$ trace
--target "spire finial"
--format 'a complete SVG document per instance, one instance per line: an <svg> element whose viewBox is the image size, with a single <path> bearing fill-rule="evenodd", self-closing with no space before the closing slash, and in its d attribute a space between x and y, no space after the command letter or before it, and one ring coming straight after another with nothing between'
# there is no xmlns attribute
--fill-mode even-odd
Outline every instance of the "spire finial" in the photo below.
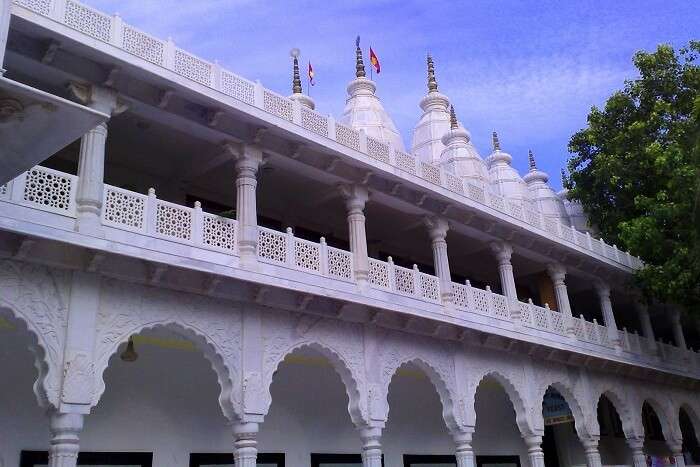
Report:
<svg viewBox="0 0 700 467"><path fill-rule="evenodd" d="M450 105L450 126L452 130L456 129L458 128L458 124L456 115L455 110L453 105Z"/></svg>
<svg viewBox="0 0 700 467"><path fill-rule="evenodd" d="M532 150L529 150L528 153L529 167L530 171L534 171L537 170L537 169L533 153L532 154Z"/></svg>
<svg viewBox="0 0 700 467"><path fill-rule="evenodd" d="M438 85L436 80L433 59L429 52L427 55L428 85L429 92L438 92Z"/></svg>
<svg viewBox="0 0 700 467"><path fill-rule="evenodd" d="M302 94L302 83L300 77L298 58L300 54L300 50L298 48L294 48L290 50L290 55L293 59L293 70L292 93L295 94Z"/></svg>
<svg viewBox="0 0 700 467"><path fill-rule="evenodd" d="M493 131L492 134L492 138L493 148L494 152L499 151L500 151L500 142L496 131Z"/></svg>
<svg viewBox="0 0 700 467"><path fill-rule="evenodd" d="M361 48L360 47L360 36L358 35L356 39L356 77L358 78L366 76L365 68L364 66Z"/></svg>

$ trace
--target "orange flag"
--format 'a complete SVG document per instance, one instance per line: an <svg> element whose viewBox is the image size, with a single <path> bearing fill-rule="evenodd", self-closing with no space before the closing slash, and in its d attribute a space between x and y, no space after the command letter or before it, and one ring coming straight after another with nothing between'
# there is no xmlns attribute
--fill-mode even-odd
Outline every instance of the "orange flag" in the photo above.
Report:
<svg viewBox="0 0 700 467"><path fill-rule="evenodd" d="M309 82L313 87L314 85L314 71L312 67L310 60L308 63L308 74Z"/></svg>
<svg viewBox="0 0 700 467"><path fill-rule="evenodd" d="M381 69L379 60L377 56L373 50L370 45L370 61L372 65L373 65L375 69L377 74L379 74Z"/></svg>

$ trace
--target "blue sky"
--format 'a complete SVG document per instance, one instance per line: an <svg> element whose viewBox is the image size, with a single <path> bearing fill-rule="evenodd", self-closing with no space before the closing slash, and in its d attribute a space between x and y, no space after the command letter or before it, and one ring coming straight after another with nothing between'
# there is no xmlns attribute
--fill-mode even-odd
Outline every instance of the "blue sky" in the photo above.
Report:
<svg viewBox="0 0 700 467"><path fill-rule="evenodd" d="M346 85L354 76L354 37L361 34L364 51L371 45L381 60L382 74L376 78L378 93L409 148L412 129L420 116L419 101L426 92L425 54L430 51L434 57L440 91L448 95L483 157L490 152L490 131L498 130L503 148L514 156L514 164L522 173L527 169L527 148L533 148L539 167L549 172L554 186L560 187L559 170L568 158L567 144L572 133L585 126L587 113L592 105L600 106L613 91L622 87L624 80L636 76L630 59L636 50L653 50L659 42L679 46L691 39L700 39L700 0L631 1L537 1L485 0L463 1L421 0L330 1L222 0L180 2L157 0L87 0L88 4L108 13L119 13L125 21L161 38L172 37L177 45L209 60L218 60L222 66L285 95L290 93L290 48L300 47L303 61L311 60L316 73L316 86L311 90L319 111L339 116L344 106Z"/></svg>

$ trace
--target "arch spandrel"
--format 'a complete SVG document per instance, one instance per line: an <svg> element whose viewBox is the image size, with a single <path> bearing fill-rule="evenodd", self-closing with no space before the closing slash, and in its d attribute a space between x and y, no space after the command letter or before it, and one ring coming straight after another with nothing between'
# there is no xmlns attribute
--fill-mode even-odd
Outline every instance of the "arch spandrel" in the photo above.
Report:
<svg viewBox="0 0 700 467"><path fill-rule="evenodd" d="M94 376L95 380L92 395L93 406L98 403L105 389L104 374L110 360L117 352L120 345L127 342L130 336L152 329L163 328L169 329L193 342L211 364L216 375L220 389L219 403L223 413L229 420L239 419L242 414L238 388L241 383L239 374L240 354L241 317L238 311L215 300L200 296L129 284L114 280L102 280L100 309L98 313Z"/></svg>
<svg viewBox="0 0 700 467"><path fill-rule="evenodd" d="M680 426L674 413L670 400L660 394L652 394L645 392L639 398L638 410L641 418L643 406L646 402L653 409L660 423L664 437L667 443L671 443L682 438L680 431Z"/></svg>
<svg viewBox="0 0 700 467"><path fill-rule="evenodd" d="M592 414L588 404L577 394L577 392L566 383L556 380L549 382L544 390L540 390L536 396L540 403L540 411L533 413L533 422L537 430L544 430L544 419L542 411L542 404L544 400L545 394L548 388L553 388L563 397L572 413L577 434L582 439L588 439L599 436L599 430L591 429L591 418L598 414Z"/></svg>
<svg viewBox="0 0 700 467"><path fill-rule="evenodd" d="M635 403L622 395L627 393L621 387L613 387L609 385L605 385L595 392L596 400L595 406L596 410L596 423L599 433L599 426L597 418L597 406L604 395L611 403L616 410L622 424L622 428L626 438L631 439L636 438L643 439L644 435L641 419L641 407L639 413L633 408Z"/></svg>
<svg viewBox="0 0 700 467"><path fill-rule="evenodd" d="M3 259L0 263L0 307L25 327L35 344L30 349L34 354L38 376L33 387L40 407L58 407L60 389L67 318L67 308L70 286L70 272L62 270L54 270L42 266Z"/></svg>

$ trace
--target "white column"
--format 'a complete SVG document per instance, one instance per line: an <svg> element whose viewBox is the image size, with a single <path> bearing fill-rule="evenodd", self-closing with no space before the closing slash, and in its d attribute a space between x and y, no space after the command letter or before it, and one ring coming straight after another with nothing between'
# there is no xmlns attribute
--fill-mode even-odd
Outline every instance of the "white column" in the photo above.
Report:
<svg viewBox="0 0 700 467"><path fill-rule="evenodd" d="M635 301L635 307L637 311L643 335L647 340L649 346L648 350L653 353L657 353L657 345L655 336L649 314L647 304L639 300Z"/></svg>
<svg viewBox="0 0 700 467"><path fill-rule="evenodd" d="M504 295L514 300L517 300L517 294L513 271L511 263L511 258L513 250L511 245L505 242L491 242L490 247L498 261L498 270L500 278L501 286Z"/></svg>
<svg viewBox="0 0 700 467"><path fill-rule="evenodd" d="M563 265L556 263L547 265L547 271L552 281L557 303L558 311L564 315L564 319L566 326L566 331L568 336L574 338L576 337L573 325L573 318L569 300L567 288L565 283L566 271L565 267Z"/></svg>
<svg viewBox="0 0 700 467"><path fill-rule="evenodd" d="M346 202L347 216L349 231L350 250L353 254L354 272L356 281L361 284L366 283L369 272L369 263L367 245L366 231L365 227L366 219L363 211L369 196L367 188L361 185L341 185L339 188Z"/></svg>
<svg viewBox="0 0 700 467"><path fill-rule="evenodd" d="M586 463L587 467L602 467L602 463L600 454L598 448L598 439L582 439L581 442L583 446L586 459Z"/></svg>
<svg viewBox="0 0 700 467"><path fill-rule="evenodd" d="M633 467L647 467L646 461L646 457L643 450L644 440L643 438L629 438L626 440L631 451L633 463Z"/></svg>
<svg viewBox="0 0 700 467"><path fill-rule="evenodd" d="M362 449L361 454L363 467L382 467L381 433L382 429L379 427L364 427L360 429L360 435L362 443Z"/></svg>
<svg viewBox="0 0 700 467"><path fill-rule="evenodd" d="M672 330L674 337L674 341L677 346L683 349L687 349L687 347L682 327L680 311L671 307L669 316L671 321L672 326Z"/></svg>
<svg viewBox="0 0 700 467"><path fill-rule="evenodd" d="M262 160L262 150L256 145L242 145L240 153L236 162L236 179L235 183L237 192L236 205L236 212L238 227L238 247L242 266L253 267L257 262L257 251L258 234L256 194L257 184L257 173Z"/></svg>
<svg viewBox="0 0 700 467"><path fill-rule="evenodd" d="M530 467L545 467L544 460L544 454L541 447L542 440L542 436L526 436L524 438L528 451L528 456L530 464Z"/></svg>
<svg viewBox="0 0 700 467"><path fill-rule="evenodd" d="M234 462L237 467L256 467L257 455L257 443L258 423L248 422L250 423L238 423L233 426L234 442Z"/></svg>
<svg viewBox="0 0 700 467"><path fill-rule="evenodd" d="M78 180L76 194L76 221L75 230L89 235L104 236L101 221L101 213L103 201L103 190L106 140L108 131L106 123L102 123L88 131L81 139L78 170ZM97 86L88 86L70 82L69 89L77 100L91 108L110 116L116 115L126 108L118 104L117 94L114 90Z"/></svg>
<svg viewBox="0 0 700 467"><path fill-rule="evenodd" d="M83 427L83 415L71 413L52 413L50 416L50 441L48 467L75 467L77 463L77 459L79 451L79 436Z"/></svg>
<svg viewBox="0 0 700 467"><path fill-rule="evenodd" d="M4 58L7 45L7 41L9 30L11 15L11 8L12 0L0 0L0 77L5 73L4 64Z"/></svg>
<svg viewBox="0 0 700 467"><path fill-rule="evenodd" d="M458 467L475 467L475 458L471 443L472 439L472 432L461 432L453 434L456 448L455 449L456 463Z"/></svg>
<svg viewBox="0 0 700 467"><path fill-rule="evenodd" d="M685 460L683 454L682 445L682 441L678 440L679 441L673 441L668 443L668 446L671 451L673 457L675 461L675 467L685 467Z"/></svg>
<svg viewBox="0 0 700 467"><path fill-rule="evenodd" d="M596 282L595 288L599 298L601 309L609 340L616 348L621 348L620 338L614 315L610 298L610 288L604 282Z"/></svg>
<svg viewBox="0 0 700 467"><path fill-rule="evenodd" d="M440 287L442 300L446 303L453 303L454 299L447 247L446 236L449 227L448 223L445 219L436 217L428 217L424 219L431 240L435 271L440 281Z"/></svg>

